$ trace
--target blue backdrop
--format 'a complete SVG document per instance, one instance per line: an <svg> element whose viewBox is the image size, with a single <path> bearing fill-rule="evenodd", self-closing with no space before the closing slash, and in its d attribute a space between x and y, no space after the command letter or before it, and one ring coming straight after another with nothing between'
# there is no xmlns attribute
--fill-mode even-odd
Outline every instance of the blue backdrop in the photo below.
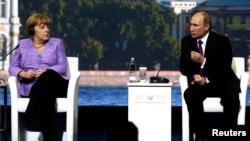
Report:
<svg viewBox="0 0 250 141"><path fill-rule="evenodd" d="M79 91L78 104L80 106L127 106L128 104L128 88L126 87L79 87ZM172 90L172 106L181 106L181 96L180 87L173 87ZM250 88L248 88L247 101L247 106L250 106ZM0 96L0 104L3 105L4 101L3 91L1 91ZM10 98L9 89L8 91L8 96L7 94L8 99L7 104L10 105Z"/></svg>

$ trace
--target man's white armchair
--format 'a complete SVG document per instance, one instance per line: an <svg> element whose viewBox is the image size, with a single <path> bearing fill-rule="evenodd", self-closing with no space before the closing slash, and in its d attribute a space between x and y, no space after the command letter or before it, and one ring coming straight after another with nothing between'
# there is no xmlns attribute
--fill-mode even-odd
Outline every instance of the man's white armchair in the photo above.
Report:
<svg viewBox="0 0 250 141"><path fill-rule="evenodd" d="M61 113L65 112L66 114L66 130L63 134L62 141L75 141L77 140L77 136L78 126L77 128L78 120L78 84L80 77L80 73L78 67L78 58L76 57L67 57L68 65L68 72L67 72L70 77L67 94L67 98L58 98L56 99L57 105L57 112ZM16 77L12 76L11 75L8 79L9 89L10 87L11 101L11 135L12 141L42 141L42 136L41 132L34 131L30 131L26 130L26 129L21 122L19 113L24 113L26 110L27 106L29 102L29 98L21 98L19 92L19 82L18 82Z"/></svg>
<svg viewBox="0 0 250 141"><path fill-rule="evenodd" d="M238 117L238 125L245 125L246 100L249 77L249 75L246 71L245 73L245 59L242 57L234 57L232 63L232 67L236 75L237 75L241 82L240 83L241 90L240 97L240 106L241 106ZM189 122L189 114L188 112L186 103L184 99L184 92L188 86L187 76L181 75L179 79L180 86L181 90L182 100L182 141L189 141L190 137ZM208 99L207 97L203 103L205 113L206 112L223 112L223 107L220 103L220 98L215 98L217 97L211 98L209 97Z"/></svg>

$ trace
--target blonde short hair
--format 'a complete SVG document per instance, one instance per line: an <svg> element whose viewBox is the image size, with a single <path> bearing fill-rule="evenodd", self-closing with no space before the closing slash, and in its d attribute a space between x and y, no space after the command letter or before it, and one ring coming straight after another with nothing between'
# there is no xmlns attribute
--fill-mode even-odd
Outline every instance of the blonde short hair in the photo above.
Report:
<svg viewBox="0 0 250 141"><path fill-rule="evenodd" d="M35 31L34 32L34 27L37 25L44 24L50 26L51 22L50 18L48 16L38 13L33 13L27 20L25 25L27 33L32 36L34 35Z"/></svg>

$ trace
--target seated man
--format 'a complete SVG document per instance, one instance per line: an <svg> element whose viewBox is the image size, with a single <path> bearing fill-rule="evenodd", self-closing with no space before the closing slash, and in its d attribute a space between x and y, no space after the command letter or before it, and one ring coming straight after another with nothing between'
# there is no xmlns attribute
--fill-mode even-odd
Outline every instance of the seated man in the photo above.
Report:
<svg viewBox="0 0 250 141"><path fill-rule="evenodd" d="M192 17L190 23L190 35L188 35L181 40L181 46L180 69L181 73L188 77L189 86L184 93L184 97L186 102L189 113L190 125L190 130L196 134L196 140L202 140L207 136L206 132L209 131L211 134L211 130L207 129L205 123L209 123L209 121L205 121L205 117L203 107L203 101L208 97L221 97L221 103L224 107L223 118L224 123L221 127L233 127L237 125L237 121L240 103L239 102L240 85L240 81L237 77L233 71L231 67L233 54L231 44L228 38L224 36L218 34L210 30L212 25L212 21L210 15L205 12L196 12Z"/></svg>

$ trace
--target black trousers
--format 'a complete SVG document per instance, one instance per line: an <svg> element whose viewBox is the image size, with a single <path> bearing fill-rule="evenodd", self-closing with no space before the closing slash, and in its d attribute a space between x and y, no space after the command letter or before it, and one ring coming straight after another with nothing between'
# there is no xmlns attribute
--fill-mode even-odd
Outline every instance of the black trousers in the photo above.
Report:
<svg viewBox="0 0 250 141"><path fill-rule="evenodd" d="M55 117L56 109L56 98L61 97L65 97L67 96L68 80L63 79L58 73L53 70L48 70L42 74L37 80L32 87L29 96L30 100L27 108L25 113L27 118L28 119L34 116L39 115L40 119L40 123L42 132L43 133L44 141L48 141L52 140L54 141L56 139L52 139L53 134L56 129L53 129L53 125Z"/></svg>
<svg viewBox="0 0 250 141"><path fill-rule="evenodd" d="M207 97L220 97L221 99L221 103L223 106L223 115L222 120L223 122L219 125L217 126L224 128L231 128L235 126L237 126L237 122L240 105L239 98L239 90L238 90L231 88L221 88L215 87L209 84L206 84L202 86L195 84L191 84L184 93L184 97L186 102L189 113L190 125L190 130L198 136L210 136L207 134L212 132L208 124L212 122L204 120L206 119L203 106L203 102L206 98Z"/></svg>

